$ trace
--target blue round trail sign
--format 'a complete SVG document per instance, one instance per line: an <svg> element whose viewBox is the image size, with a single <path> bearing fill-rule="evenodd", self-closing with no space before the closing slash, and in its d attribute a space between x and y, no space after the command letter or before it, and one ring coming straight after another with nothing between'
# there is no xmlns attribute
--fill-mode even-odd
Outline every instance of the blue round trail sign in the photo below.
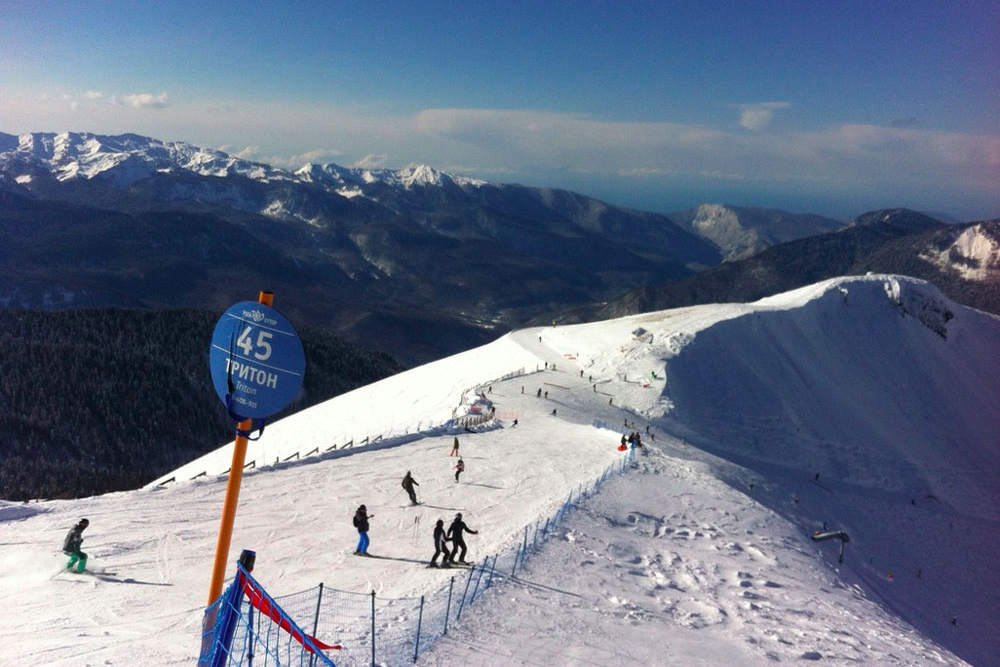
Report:
<svg viewBox="0 0 1000 667"><path fill-rule="evenodd" d="M264 418L277 413L291 402L301 386L304 377L305 361L303 349L297 333L291 323L273 308L254 301L245 301L233 305L218 321L213 334L210 350L210 368L215 391L224 403L229 394L231 412L243 418Z"/></svg>

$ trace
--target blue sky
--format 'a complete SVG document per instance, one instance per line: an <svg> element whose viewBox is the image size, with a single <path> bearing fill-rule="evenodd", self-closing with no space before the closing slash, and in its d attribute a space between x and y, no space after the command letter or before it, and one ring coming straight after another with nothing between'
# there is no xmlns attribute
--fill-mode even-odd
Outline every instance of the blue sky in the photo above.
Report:
<svg viewBox="0 0 1000 667"><path fill-rule="evenodd" d="M850 217L874 208L905 206L968 219L1000 216L1000 4L994 0L731 2L696 1L524 2L57 2L8 0L0 17L0 131L9 133L75 131L115 134L131 132L218 149L285 167L312 162L396 168L418 163L494 181L569 188L622 205L667 212L713 201Z"/></svg>

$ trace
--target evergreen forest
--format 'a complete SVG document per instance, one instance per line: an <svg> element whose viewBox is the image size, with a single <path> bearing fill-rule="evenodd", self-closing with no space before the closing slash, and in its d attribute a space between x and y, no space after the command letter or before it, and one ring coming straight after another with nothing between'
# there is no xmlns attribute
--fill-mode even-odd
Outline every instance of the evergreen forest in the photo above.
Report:
<svg viewBox="0 0 1000 667"><path fill-rule="evenodd" d="M68 311L0 310L0 499L23 501L36 498L72 498L137 488L232 439L235 426L213 389L208 363L209 344L219 314L192 310L145 311L124 309L89 309ZM403 370L390 356L362 349L314 329L298 328L306 359L305 380L293 403L269 422Z"/></svg>

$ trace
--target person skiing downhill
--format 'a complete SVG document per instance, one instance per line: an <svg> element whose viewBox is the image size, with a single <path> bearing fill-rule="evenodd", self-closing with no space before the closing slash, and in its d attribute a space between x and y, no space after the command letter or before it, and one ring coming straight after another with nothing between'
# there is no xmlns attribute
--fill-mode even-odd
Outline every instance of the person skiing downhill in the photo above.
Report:
<svg viewBox="0 0 1000 667"><path fill-rule="evenodd" d="M442 555L442 566L447 566L451 558L451 553L447 546L447 538L443 520L439 519L436 523L433 533L435 552L429 565L431 567L438 567L437 562L438 555Z"/></svg>
<svg viewBox="0 0 1000 667"><path fill-rule="evenodd" d="M454 545L451 554L450 562L456 562L463 564L468 564L465 559L467 548L463 536L463 532L468 532L472 534L478 534L478 531L472 530L463 522L461 513L457 513L448 530L447 536ZM456 553L458 557L457 561L455 559Z"/></svg>
<svg viewBox="0 0 1000 667"><path fill-rule="evenodd" d="M415 493L414 486L419 486L419 483L414 480L409 470L403 478L401 485L408 493L412 505L417 505L418 501Z"/></svg>
<svg viewBox="0 0 1000 667"><path fill-rule="evenodd" d="M459 441L456 435L453 441L453 445L451 450L448 456L459 456Z"/></svg>
<svg viewBox="0 0 1000 667"><path fill-rule="evenodd" d="M455 480L458 484L460 474L464 471L465 467L463 460L460 457L455 467Z"/></svg>
<svg viewBox="0 0 1000 667"><path fill-rule="evenodd" d="M68 533L64 541L63 548L63 553L70 557L66 567L67 570L72 570L75 564L77 567L76 572L84 572L88 557L86 553L82 552L80 548L82 544L83 538L82 533L89 525L89 520L83 517Z"/></svg>
<svg viewBox="0 0 1000 667"><path fill-rule="evenodd" d="M359 541L356 549L354 553L358 555L368 555L367 550L369 543L368 533L369 527L369 518L374 516L367 513L366 506L362 504L357 510L353 518L353 523L359 534Z"/></svg>

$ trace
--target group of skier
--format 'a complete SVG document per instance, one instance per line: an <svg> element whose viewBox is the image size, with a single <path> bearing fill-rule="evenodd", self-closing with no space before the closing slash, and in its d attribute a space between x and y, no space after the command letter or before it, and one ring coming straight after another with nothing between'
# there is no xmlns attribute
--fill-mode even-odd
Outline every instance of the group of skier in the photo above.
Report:
<svg viewBox="0 0 1000 667"><path fill-rule="evenodd" d="M460 512L446 531L444 527L444 520L438 519L433 534L435 552L428 567L438 567L437 558L442 555L441 567L449 566L454 563L467 564L466 560L467 546L463 537L464 533L477 534L477 531L471 529L463 522ZM368 514L366 505L360 505L353 516L353 523L360 537L354 555L371 556L368 552L369 540L368 533L370 526L369 521L374 515ZM420 505L415 488L420 485L413 477L411 471L407 471L401 482L401 487L407 492L411 505ZM456 484L460 481L460 475L465 469L464 461L460 456L454 467ZM459 442L456 436L449 456L458 456ZM452 542L453 548L448 548L447 542Z"/></svg>
<svg viewBox="0 0 1000 667"><path fill-rule="evenodd" d="M466 557L468 547L464 539L464 533L478 534L478 531L471 529L463 520L461 513L457 513L448 529L444 529L444 520L438 518L433 533L435 552L428 567L448 567L455 563L464 565L468 564ZM359 534L359 540L354 555L369 556L368 549L370 542L368 535L370 526L369 519L375 515L369 514L365 505L360 505L354 514L353 523ZM439 566L437 561L439 556L443 557ZM453 547L449 549L448 542L452 543Z"/></svg>
<svg viewBox="0 0 1000 667"><path fill-rule="evenodd" d="M627 435L623 434L621 438L621 444L619 448L621 450L629 449L642 448L643 446L640 433L636 431Z"/></svg>
<svg viewBox="0 0 1000 667"><path fill-rule="evenodd" d="M433 537L435 552L428 567L439 567L437 562L438 556L442 556L442 561L440 567L447 567L455 563L464 565L469 563L465 560L467 550L467 546L464 540L464 533L478 534L478 531L470 529L464 522L461 513L457 513L449 528L445 531L443 519L438 519L433 532ZM454 545L450 551L447 545L449 541Z"/></svg>

